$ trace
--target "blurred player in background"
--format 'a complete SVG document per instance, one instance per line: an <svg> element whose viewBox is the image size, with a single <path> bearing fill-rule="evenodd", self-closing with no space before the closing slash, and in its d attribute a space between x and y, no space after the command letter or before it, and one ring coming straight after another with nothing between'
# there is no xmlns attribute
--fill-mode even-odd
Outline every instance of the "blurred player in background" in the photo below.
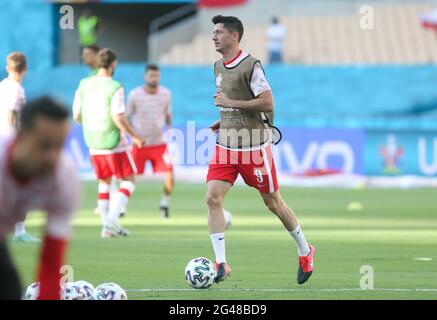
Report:
<svg viewBox="0 0 437 320"><path fill-rule="evenodd" d="M272 113L274 108L274 102L270 86L263 71L260 61L240 49L240 43L244 30L241 21L235 17L215 16L212 20L214 26L212 39L214 43L216 51L222 54L222 58L215 63L214 69L217 91L215 95L215 104L220 110L221 120L211 125L212 130L219 131L218 141L215 152L211 160L207 177L207 191L206 200L209 214L208 221L211 240L216 257L217 273L215 282L223 281L229 276L231 271L226 261L224 232L225 228L225 220L223 212L223 204L225 196L237 178L240 173L246 183L258 190L266 205L281 221L297 245L299 258L297 280L299 284L306 282L313 272L313 263L314 249L306 240L294 213L283 200L279 191L275 167L270 144L271 136L266 128L265 113Z"/></svg>
<svg viewBox="0 0 437 320"><path fill-rule="evenodd" d="M89 67L90 69L88 76L95 76L97 73L99 68L98 67L98 53L100 49L97 45L93 44L94 45L90 45L83 47L82 52L82 59L83 63ZM110 190L111 196L115 196L116 192L117 192L117 183L116 179L113 179ZM96 208L94 209L94 213L96 214L100 214L100 212L97 204ZM124 214L124 212L121 213Z"/></svg>
<svg viewBox="0 0 437 320"><path fill-rule="evenodd" d="M270 25L267 30L267 41L269 60L269 64L279 63L283 63L283 55L284 41L286 37L286 28L282 25L277 17L273 17Z"/></svg>
<svg viewBox="0 0 437 320"><path fill-rule="evenodd" d="M160 204L161 215L167 219L169 216L169 210L170 200L174 185L174 181L173 166L164 137L164 126L166 125L167 129L171 129L172 123L172 98L170 90L160 84L160 71L158 66L150 63L145 70L145 85L137 87L129 93L126 117L131 118L132 124L135 129L147 143L141 148L133 146L132 152L137 168L139 175L143 174L147 162L150 161L152 165L154 173L165 173L163 193Z"/></svg>
<svg viewBox="0 0 437 320"><path fill-rule="evenodd" d="M89 66L90 70L89 76L93 76L97 74L98 68L98 53L100 49L97 45L91 45L84 47L82 50L82 60L85 65Z"/></svg>
<svg viewBox="0 0 437 320"><path fill-rule="evenodd" d="M97 45L98 41L98 34L101 30L101 26L99 17L94 14L89 8L85 8L82 12L80 17L78 21L78 26L79 44L82 52L83 48L88 46Z"/></svg>
<svg viewBox="0 0 437 320"><path fill-rule="evenodd" d="M11 260L6 241L7 235L16 222L23 221L29 211L34 210L41 210L47 213L44 239L41 252L38 279L40 283L39 299L60 299L60 268L63 263L67 240L70 233L70 221L78 205L79 189L79 183L76 173L76 169L63 152L64 143L70 129L70 122L67 110L49 98L41 98L26 105L21 114L19 131L0 137L0 290L0 299L20 299L22 293L18 274Z"/></svg>
<svg viewBox="0 0 437 320"><path fill-rule="evenodd" d="M6 59L6 70L8 74L7 78L0 82L0 135L7 135L12 133L18 128L20 113L21 113L26 102L25 93L22 83L27 70L27 63L26 58L21 52L11 52ZM31 235L26 232L24 220L16 224L13 240L20 242L40 242L40 240Z"/></svg>
<svg viewBox="0 0 437 320"><path fill-rule="evenodd" d="M85 141L89 149L94 169L99 182L98 191L98 204L103 226L101 237L106 238L117 236L127 236L129 232L118 224L120 213L126 206L135 188L135 179L136 169L125 134L126 132L132 137L134 145L141 147L145 142L130 125L125 115L124 89L120 83L112 79L116 67L117 61L115 52L107 48L99 50L99 69L96 76L88 77L82 80L76 92L73 105L73 118L82 125ZM113 176L121 180L120 187L115 196L111 200L110 193L110 187Z"/></svg>

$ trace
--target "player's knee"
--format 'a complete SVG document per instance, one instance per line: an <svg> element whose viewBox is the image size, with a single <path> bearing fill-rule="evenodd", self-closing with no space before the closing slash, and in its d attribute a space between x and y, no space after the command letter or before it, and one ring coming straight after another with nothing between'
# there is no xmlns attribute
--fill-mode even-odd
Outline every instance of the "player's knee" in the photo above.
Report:
<svg viewBox="0 0 437 320"><path fill-rule="evenodd" d="M273 197L267 197L269 198L264 198L264 202L265 204L272 213L277 214L280 212L280 201L277 199Z"/></svg>
<svg viewBox="0 0 437 320"><path fill-rule="evenodd" d="M112 177L108 177L110 178L100 179L100 182L104 184L110 185L112 181Z"/></svg>
<svg viewBox="0 0 437 320"><path fill-rule="evenodd" d="M124 181L128 181L134 183L135 183L135 175L128 175L130 176L123 177L122 181L123 180Z"/></svg>
<svg viewBox="0 0 437 320"><path fill-rule="evenodd" d="M171 195L173 191L173 186L165 186L164 189L164 194L167 195Z"/></svg>
<svg viewBox="0 0 437 320"><path fill-rule="evenodd" d="M223 197L220 195L215 193L211 193L209 191L206 195L205 200L208 207L213 208L221 207L223 203Z"/></svg>

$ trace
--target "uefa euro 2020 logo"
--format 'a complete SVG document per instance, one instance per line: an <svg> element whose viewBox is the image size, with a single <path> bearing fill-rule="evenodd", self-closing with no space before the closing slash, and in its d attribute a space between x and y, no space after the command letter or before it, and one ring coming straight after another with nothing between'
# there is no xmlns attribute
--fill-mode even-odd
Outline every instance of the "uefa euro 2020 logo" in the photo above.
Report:
<svg viewBox="0 0 437 320"><path fill-rule="evenodd" d="M386 145L382 145L380 149L380 153L383 158L384 164L384 174L391 175L396 175L401 173L399 168L401 159L404 154L404 148L400 145L397 144L396 137L393 133L387 136L387 141Z"/></svg>

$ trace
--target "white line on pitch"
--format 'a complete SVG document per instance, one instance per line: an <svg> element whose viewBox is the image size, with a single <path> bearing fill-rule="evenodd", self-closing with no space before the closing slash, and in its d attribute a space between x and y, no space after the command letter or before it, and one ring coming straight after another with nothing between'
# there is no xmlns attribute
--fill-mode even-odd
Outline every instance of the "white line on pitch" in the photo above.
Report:
<svg viewBox="0 0 437 320"><path fill-rule="evenodd" d="M210 291L238 292L244 291L251 292L340 292L345 291L370 292L381 291L404 292L437 292L437 289L419 288L415 289L393 288L381 288L369 289L351 288L313 289L286 289L264 288L217 288L213 289L207 289ZM146 288L144 289L138 289L124 290L127 292L197 292L201 291L204 292L208 290L199 290L187 288Z"/></svg>

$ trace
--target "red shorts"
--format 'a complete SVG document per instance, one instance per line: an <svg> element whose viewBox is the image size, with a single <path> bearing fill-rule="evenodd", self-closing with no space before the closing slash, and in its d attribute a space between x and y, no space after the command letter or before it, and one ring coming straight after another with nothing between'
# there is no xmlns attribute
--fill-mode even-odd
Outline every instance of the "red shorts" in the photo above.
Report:
<svg viewBox="0 0 437 320"><path fill-rule="evenodd" d="M128 176L136 174L136 167L131 154L128 150L125 152L103 155L91 155L91 158L96 175L98 179L102 180L114 176L119 179L122 179Z"/></svg>
<svg viewBox="0 0 437 320"><path fill-rule="evenodd" d="M263 193L272 193L278 190L278 184L275 166L270 146L263 149L251 151L237 151L229 150L216 146L215 152L210 162L206 181L217 180L227 181L233 185L239 174L241 175L247 185L255 188Z"/></svg>
<svg viewBox="0 0 437 320"><path fill-rule="evenodd" d="M166 143L161 145L139 148L135 146L133 147L132 152L135 163L138 170L138 174L144 174L145 166L148 161L151 161L154 173L165 172L173 172L173 167L170 155L167 148Z"/></svg>

